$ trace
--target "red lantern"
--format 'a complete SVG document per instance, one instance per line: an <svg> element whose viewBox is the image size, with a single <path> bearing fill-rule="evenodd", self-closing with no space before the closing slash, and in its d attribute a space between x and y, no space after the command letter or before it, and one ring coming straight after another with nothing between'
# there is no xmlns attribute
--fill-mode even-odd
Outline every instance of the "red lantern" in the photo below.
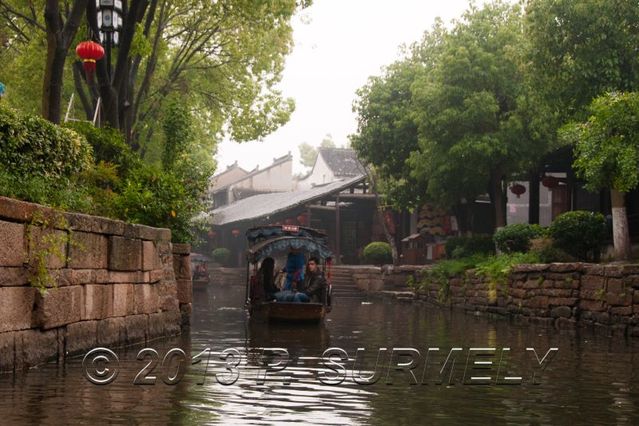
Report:
<svg viewBox="0 0 639 426"><path fill-rule="evenodd" d="M208 231L208 236L211 238L215 238L216 236L216 232L217 231L212 230Z"/></svg>
<svg viewBox="0 0 639 426"><path fill-rule="evenodd" d="M306 225L307 219L307 215L303 213L297 216L297 220L300 225Z"/></svg>
<svg viewBox="0 0 639 426"><path fill-rule="evenodd" d="M510 189L513 194L517 195L517 198L520 198L521 195L526 192L526 187L520 184L516 184L512 186L511 185Z"/></svg>
<svg viewBox="0 0 639 426"><path fill-rule="evenodd" d="M559 184L559 179L554 176L551 176L547 175L542 178L542 184L546 187L550 189L557 187Z"/></svg>
<svg viewBox="0 0 639 426"><path fill-rule="evenodd" d="M95 42L91 41L85 41L78 44L76 48L76 52L78 56L82 59L84 69L87 75L91 75L95 71L96 65L96 61L102 59L104 55L104 48L99 44Z"/></svg>
<svg viewBox="0 0 639 426"><path fill-rule="evenodd" d="M234 237L236 238L240 235L241 231L238 229L233 229L231 232Z"/></svg>

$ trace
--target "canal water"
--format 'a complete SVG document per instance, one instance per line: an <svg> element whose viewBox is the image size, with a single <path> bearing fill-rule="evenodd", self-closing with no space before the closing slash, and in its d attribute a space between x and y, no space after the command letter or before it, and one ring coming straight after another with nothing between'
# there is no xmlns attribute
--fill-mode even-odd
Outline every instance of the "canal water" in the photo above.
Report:
<svg viewBox="0 0 639 426"><path fill-rule="evenodd" d="M158 353L137 358L144 346L111 349L120 360L105 366L119 373L111 383L97 386L88 380L84 371L100 370L104 373L105 363L92 364L80 357L69 360L63 365L48 364L19 375L0 375L0 424L151 424L278 424L287 423L324 424L585 424L639 424L639 344L589 331L569 332L467 314L416 303L356 298L337 300L324 325L272 326L248 321L243 308L244 289L239 283L195 292L191 331L175 338L154 341L144 345ZM422 361L414 370L388 369L389 365L408 364L411 359ZM332 357L321 357L326 349L334 347ZM366 376L379 379L373 384L364 384ZM150 361L155 361L150 372L143 367ZM341 362L342 349L349 359Z"/></svg>

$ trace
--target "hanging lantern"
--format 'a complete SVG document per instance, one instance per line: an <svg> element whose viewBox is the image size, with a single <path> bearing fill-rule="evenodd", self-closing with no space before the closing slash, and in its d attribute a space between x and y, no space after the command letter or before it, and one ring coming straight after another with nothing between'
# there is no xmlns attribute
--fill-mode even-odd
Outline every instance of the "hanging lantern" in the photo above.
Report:
<svg viewBox="0 0 639 426"><path fill-rule="evenodd" d="M85 72L88 76L92 75L96 68L96 61L102 59L104 55L104 48L98 43L91 41L85 41L78 44L76 48L76 52L78 56L82 59L83 65Z"/></svg>
<svg viewBox="0 0 639 426"><path fill-rule="evenodd" d="M208 232L208 236L212 239L216 237L216 231L212 230L209 230Z"/></svg>
<svg viewBox="0 0 639 426"><path fill-rule="evenodd" d="M547 175L543 177L541 181L544 186L550 189L557 187L559 184L559 180L558 178L554 176Z"/></svg>
<svg viewBox="0 0 639 426"><path fill-rule="evenodd" d="M233 229L231 232L232 236L236 238L240 235L241 231L238 229Z"/></svg>
<svg viewBox="0 0 639 426"><path fill-rule="evenodd" d="M520 184L515 184L510 187L511 192L516 195L517 195L517 198L520 198L521 195L526 192L526 187Z"/></svg>
<svg viewBox="0 0 639 426"><path fill-rule="evenodd" d="M307 221L307 215L303 213L297 216L297 220L300 225L306 225Z"/></svg>

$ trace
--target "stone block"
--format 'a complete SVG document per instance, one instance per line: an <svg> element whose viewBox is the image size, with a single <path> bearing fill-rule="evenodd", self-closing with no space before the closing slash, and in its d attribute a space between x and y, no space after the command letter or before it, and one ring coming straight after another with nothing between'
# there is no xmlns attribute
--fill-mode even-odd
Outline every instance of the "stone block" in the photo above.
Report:
<svg viewBox="0 0 639 426"><path fill-rule="evenodd" d="M98 321L97 328L97 344L101 346L117 345L120 344L126 340L125 321L124 317L116 317L114 318L109 318Z"/></svg>
<svg viewBox="0 0 639 426"><path fill-rule="evenodd" d="M97 346L97 329L98 321L82 321L67 325L65 339L65 353L71 355L83 352L91 349Z"/></svg>
<svg viewBox="0 0 639 426"><path fill-rule="evenodd" d="M126 333L126 340L127 344L129 344L145 342L147 338L148 324L148 316L144 314L138 315L133 315L125 317L124 321Z"/></svg>
<svg viewBox="0 0 639 426"><path fill-rule="evenodd" d="M608 292L606 296L606 301L609 305L614 306L628 306L632 305L632 296L629 294L622 294L612 293Z"/></svg>
<svg viewBox="0 0 639 426"><path fill-rule="evenodd" d="M572 314L572 311L570 307L566 306L559 306L552 309L551 310L551 316L554 318L560 318L558 317L566 318L570 318Z"/></svg>
<svg viewBox="0 0 639 426"><path fill-rule="evenodd" d="M374 292L382 291L384 287L384 283L383 280L379 279L372 279L370 282L369 291Z"/></svg>
<svg viewBox="0 0 639 426"><path fill-rule="evenodd" d="M2 287L0 290L0 332L28 329L32 327L32 313L37 290L31 287Z"/></svg>
<svg viewBox="0 0 639 426"><path fill-rule="evenodd" d="M68 250L67 244L68 240L68 232L61 230L45 229L34 226L29 226L26 234L31 236L27 238L28 254L29 263L33 264L40 255L47 252L46 263L47 268L54 269L64 268L67 264Z"/></svg>
<svg viewBox="0 0 639 426"><path fill-rule="evenodd" d="M113 284L113 316L125 316L134 314L135 310L134 295L134 284Z"/></svg>
<svg viewBox="0 0 639 426"><path fill-rule="evenodd" d="M96 271L91 269L69 269L64 271L68 285L76 285L91 284L96 283Z"/></svg>
<svg viewBox="0 0 639 426"><path fill-rule="evenodd" d="M28 284L28 273L26 268L20 267L0 267L0 287L17 286L22 286Z"/></svg>
<svg viewBox="0 0 639 426"><path fill-rule="evenodd" d="M141 240L137 239L133 239L117 236L111 236L109 239L109 258L108 265L110 270L117 271L135 271L140 270L142 265Z"/></svg>
<svg viewBox="0 0 639 426"><path fill-rule="evenodd" d="M633 307L631 306L616 306L610 308L610 314L612 315L625 316L629 316L633 314Z"/></svg>
<svg viewBox="0 0 639 426"><path fill-rule="evenodd" d="M190 244L177 243L173 243L172 246L172 253L175 255L182 255L187 256L191 253L191 248Z"/></svg>
<svg viewBox="0 0 639 426"><path fill-rule="evenodd" d="M159 308L163 311L175 311L179 310L179 303L177 293L177 284L174 282L167 282L165 283L154 284L158 287Z"/></svg>
<svg viewBox="0 0 639 426"><path fill-rule="evenodd" d="M190 320L192 312L192 304L188 303L190 304L181 304L180 307L181 323L181 327L186 327L190 325Z"/></svg>
<svg viewBox="0 0 639 426"><path fill-rule="evenodd" d="M134 312L137 314L148 314L156 312L158 310L159 304L158 290L156 285L144 284L134 285L134 301L135 307Z"/></svg>
<svg viewBox="0 0 639 426"><path fill-rule="evenodd" d="M14 369L15 345L15 338L16 332L5 332L0 334L0 372L8 371L12 371Z"/></svg>
<svg viewBox="0 0 639 426"><path fill-rule="evenodd" d="M91 284L83 286L83 300L81 314L81 320L93 320L102 319L113 316L113 285L108 285Z"/></svg>
<svg viewBox="0 0 639 426"><path fill-rule="evenodd" d="M581 289L584 290L597 290L605 287L605 278L601 276L595 275L587 275L582 278L582 282Z"/></svg>
<svg viewBox="0 0 639 426"><path fill-rule="evenodd" d="M148 338L153 339L168 336L175 335L180 333L181 316L180 312L172 311L174 312L161 312L148 315Z"/></svg>
<svg viewBox="0 0 639 426"><path fill-rule="evenodd" d="M604 305L603 301L597 300L585 300L583 299L579 301L579 308L582 310L593 312L599 312L604 310Z"/></svg>
<svg viewBox="0 0 639 426"><path fill-rule="evenodd" d="M45 295L36 294L36 312L37 324L44 329L50 329L75 322L80 321L82 309L82 286L69 286L64 287L49 289Z"/></svg>
<svg viewBox="0 0 639 426"><path fill-rule="evenodd" d="M192 303L192 280L177 280L177 298L180 303Z"/></svg>
<svg viewBox="0 0 639 426"><path fill-rule="evenodd" d="M164 277L164 271L161 269L157 269L149 272L149 277L148 282L151 283L155 283L161 281Z"/></svg>
<svg viewBox="0 0 639 426"><path fill-rule="evenodd" d="M103 269L108 267L108 239L105 235L83 232L71 232L71 242L69 246L69 267L76 269Z"/></svg>
<svg viewBox="0 0 639 426"><path fill-rule="evenodd" d="M563 306L572 307L576 305L579 299L578 298L568 297L551 297L548 301L548 305L551 306Z"/></svg>
<svg viewBox="0 0 639 426"><path fill-rule="evenodd" d="M617 293L615 294L624 293L625 289L625 286L622 280L618 278L609 278L607 284L607 291L611 293Z"/></svg>
<svg viewBox="0 0 639 426"><path fill-rule="evenodd" d="M16 334L15 339L15 361L16 369L22 369L32 367L50 360L56 359L59 351L58 342L58 330L49 330L45 331L37 330L24 330Z"/></svg>
<svg viewBox="0 0 639 426"><path fill-rule="evenodd" d="M191 271L191 267L190 256L178 255L173 254L173 266L176 279L181 280L191 279L192 275Z"/></svg>
<svg viewBox="0 0 639 426"><path fill-rule="evenodd" d="M22 224L13 223L0 220L0 266L22 266L25 261L25 226Z"/></svg>
<svg viewBox="0 0 639 426"><path fill-rule="evenodd" d="M104 284L127 283L135 283L143 281L143 275L140 271L130 272L117 272L105 270L96 270L96 278L95 282Z"/></svg>
<svg viewBox="0 0 639 426"><path fill-rule="evenodd" d="M153 241L142 241L142 270L146 271L150 271L156 269L160 267L159 254Z"/></svg>

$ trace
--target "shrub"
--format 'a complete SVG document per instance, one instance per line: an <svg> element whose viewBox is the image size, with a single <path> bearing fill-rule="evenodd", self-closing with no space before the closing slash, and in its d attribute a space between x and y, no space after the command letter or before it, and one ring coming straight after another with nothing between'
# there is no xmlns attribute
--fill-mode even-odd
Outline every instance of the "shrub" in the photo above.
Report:
<svg viewBox="0 0 639 426"><path fill-rule="evenodd" d="M93 153L96 163L104 162L105 163L116 165L120 176L126 176L131 170L140 166L141 159L131 149L126 143L123 136L118 130L111 128L96 128L91 123L85 122L77 121L73 122L65 123L65 127L71 128L78 133L84 136L93 149Z"/></svg>
<svg viewBox="0 0 639 426"><path fill-rule="evenodd" d="M469 236L451 237L446 242L445 248L448 258L455 259L481 254L494 254L494 243L491 235L477 234L479 235Z"/></svg>
<svg viewBox="0 0 639 426"><path fill-rule="evenodd" d="M586 261L599 259L601 247L606 236L606 224L603 214L586 211L571 211L559 215L553 222L549 228L550 235L554 242L554 246L558 248L580 260Z"/></svg>
<svg viewBox="0 0 639 426"><path fill-rule="evenodd" d="M212 254L212 258L214 262L219 264L226 265L230 257L230 250L226 248L217 248L213 250Z"/></svg>
<svg viewBox="0 0 639 426"><path fill-rule="evenodd" d="M93 164L92 148L81 135L69 129L65 129L39 117L20 113L0 104L0 168L12 175L21 177L34 176L41 176L52 179L63 178L69 178L88 169Z"/></svg>
<svg viewBox="0 0 639 426"><path fill-rule="evenodd" d="M575 258L559 248L554 246L552 238L546 236L537 238L531 240L530 252L537 255L541 263L563 262L564 263L577 261Z"/></svg>
<svg viewBox="0 0 639 426"><path fill-rule="evenodd" d="M392 263L392 257L391 248L389 244L385 242L372 242L366 246L363 251L363 258L364 262L379 265L390 263Z"/></svg>
<svg viewBox="0 0 639 426"><path fill-rule="evenodd" d="M512 253L519 252L524 253L530 250L531 240L544 234L544 229L540 226L536 224L512 224L497 230L493 237L493 240L496 246L501 252L508 253Z"/></svg>

